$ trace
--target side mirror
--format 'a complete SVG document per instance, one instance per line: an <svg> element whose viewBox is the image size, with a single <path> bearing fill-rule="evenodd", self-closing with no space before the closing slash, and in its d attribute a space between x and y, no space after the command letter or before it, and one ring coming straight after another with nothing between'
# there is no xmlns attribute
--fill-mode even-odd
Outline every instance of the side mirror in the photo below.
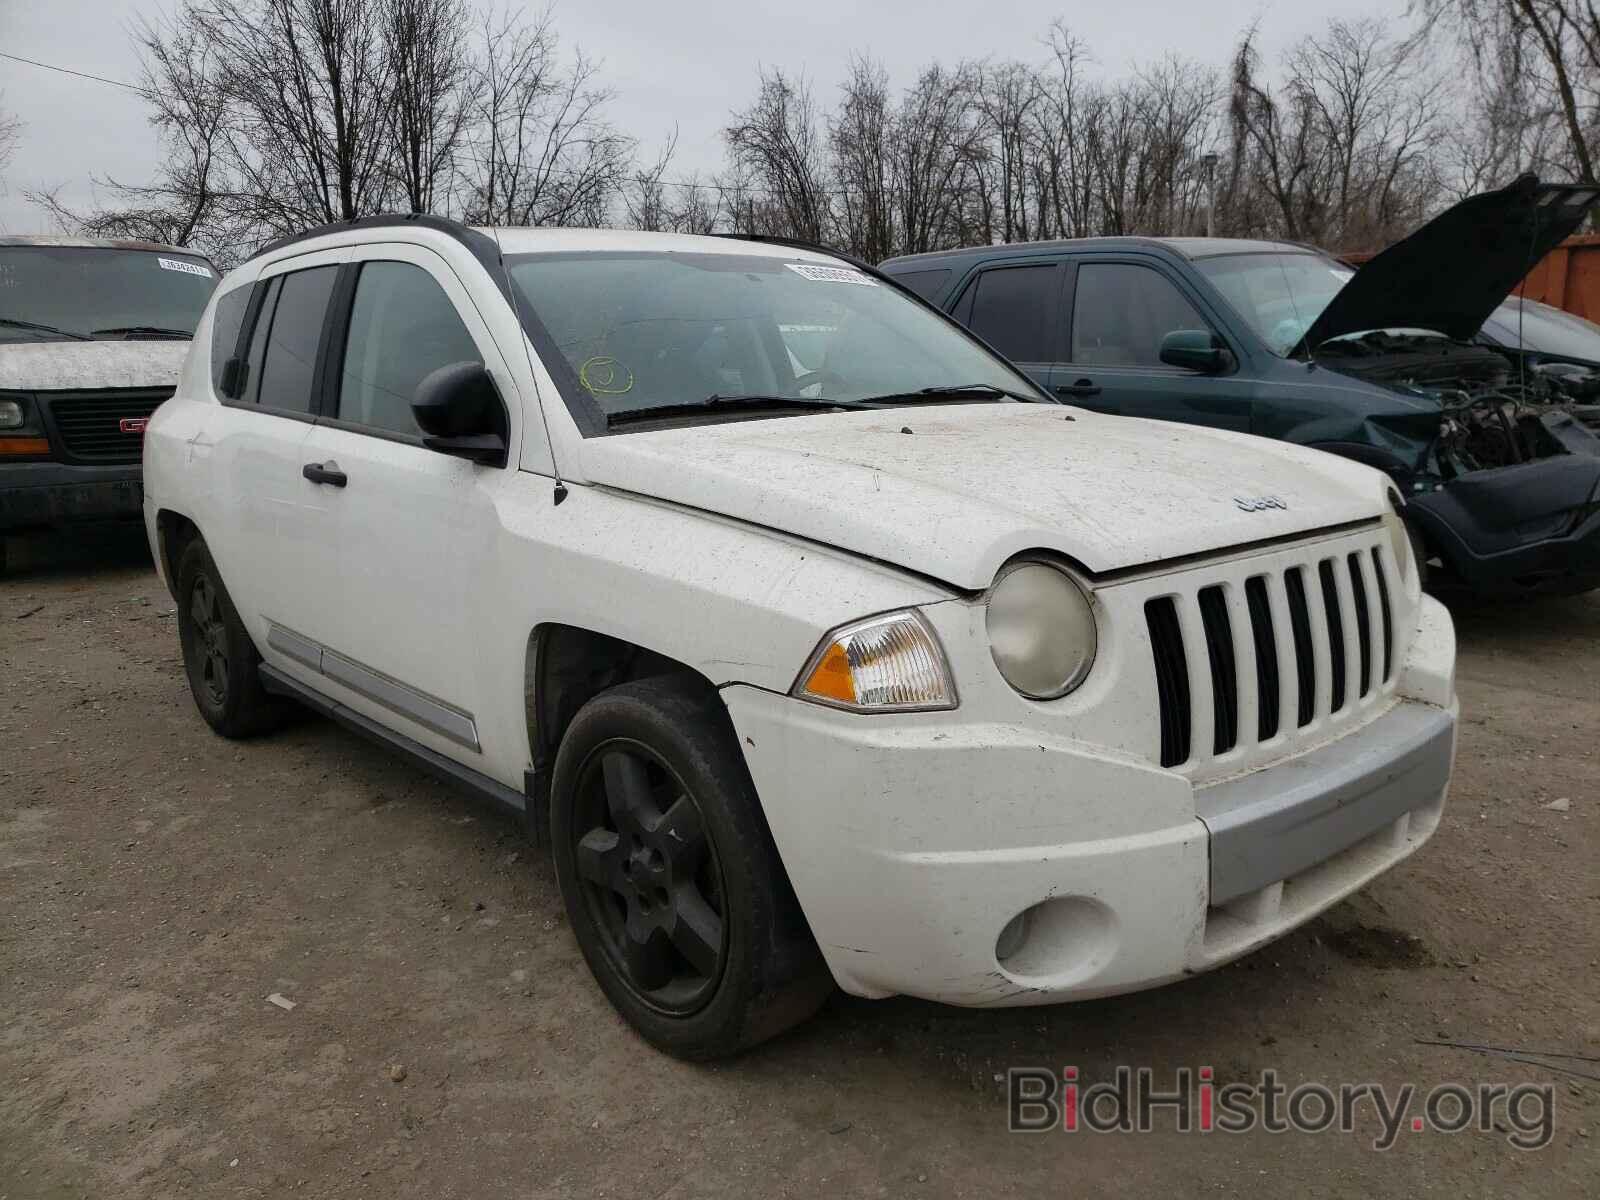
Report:
<svg viewBox="0 0 1600 1200"><path fill-rule="evenodd" d="M1175 330L1163 336L1159 352L1160 361L1167 365L1208 374L1215 374L1228 370L1234 360L1222 339L1210 330Z"/></svg>
<svg viewBox="0 0 1600 1200"><path fill-rule="evenodd" d="M434 370L418 384L412 400L412 414L424 435L422 444L433 450L485 465L505 467L507 459L505 408L490 373L478 362L457 362Z"/></svg>

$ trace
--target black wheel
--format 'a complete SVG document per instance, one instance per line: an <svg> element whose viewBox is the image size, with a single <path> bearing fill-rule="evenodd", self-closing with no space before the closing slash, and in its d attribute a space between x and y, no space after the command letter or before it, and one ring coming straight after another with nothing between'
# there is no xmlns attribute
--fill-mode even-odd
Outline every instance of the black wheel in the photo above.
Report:
<svg viewBox="0 0 1600 1200"><path fill-rule="evenodd" d="M261 659L241 622L205 544L197 536L182 549L177 570L177 615L182 653L191 690L200 713L216 732L232 739L267 732L281 723L292 707L287 702L264 692L257 670Z"/></svg>
<svg viewBox="0 0 1600 1200"><path fill-rule="evenodd" d="M621 685L591 700L578 713L560 745L552 782L551 831L555 865L570 921L586 960L611 1002L652 1044L681 1058L700 1059L732 1054L769 1038L811 1015L831 991L832 981L805 924L759 808L759 802L721 704L709 687L663 676Z"/></svg>

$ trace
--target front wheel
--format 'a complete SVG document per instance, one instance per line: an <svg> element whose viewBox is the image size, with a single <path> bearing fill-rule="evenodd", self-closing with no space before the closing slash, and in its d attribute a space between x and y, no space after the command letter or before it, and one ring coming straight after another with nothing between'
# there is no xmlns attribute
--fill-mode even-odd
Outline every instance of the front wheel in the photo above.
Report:
<svg viewBox="0 0 1600 1200"><path fill-rule="evenodd" d="M655 1046L679 1057L698 1060L735 1053L775 1035L811 1015L831 991L832 981L807 928L759 808L759 802L721 704L704 684L663 677L623 684L596 697L580 710L561 743L552 780L551 833L556 870L571 924L588 964L613 1005Z"/></svg>

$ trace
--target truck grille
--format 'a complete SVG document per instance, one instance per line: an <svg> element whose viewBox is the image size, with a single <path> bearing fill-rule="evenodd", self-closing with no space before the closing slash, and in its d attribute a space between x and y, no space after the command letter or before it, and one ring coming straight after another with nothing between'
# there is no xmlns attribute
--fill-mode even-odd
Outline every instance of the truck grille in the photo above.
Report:
<svg viewBox="0 0 1600 1200"><path fill-rule="evenodd" d="M122 421L147 419L172 393L172 389L130 392L100 392L46 396L50 417L61 449L66 457L82 462L111 464L140 462L142 450L142 432L124 432Z"/></svg>
<svg viewBox="0 0 1600 1200"><path fill-rule="evenodd" d="M1258 745L1327 720L1330 724L1352 716L1359 703L1393 682L1395 620L1381 544L1369 544L1352 551L1200 587L1194 594L1157 595L1144 603L1160 708L1160 763L1177 768L1204 756L1221 757L1244 745Z"/></svg>

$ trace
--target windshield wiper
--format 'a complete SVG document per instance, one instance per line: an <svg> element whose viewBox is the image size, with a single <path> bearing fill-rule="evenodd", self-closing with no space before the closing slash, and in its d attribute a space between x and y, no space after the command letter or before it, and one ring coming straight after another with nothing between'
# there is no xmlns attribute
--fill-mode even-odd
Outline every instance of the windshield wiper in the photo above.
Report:
<svg viewBox="0 0 1600 1200"><path fill-rule="evenodd" d="M1048 402L1039 397L985 383L971 383L931 386L908 392L889 393L862 398L861 404L877 404L907 402L915 403L925 400L935 400L949 397L967 395L994 398L1004 397L1026 403L1043 403Z"/></svg>
<svg viewBox="0 0 1600 1200"><path fill-rule="evenodd" d="M92 334L97 337L103 336L120 335L126 340L133 337L166 338L192 340L193 333L182 329L148 326L128 326L124 327L111 327L93 330Z"/></svg>
<svg viewBox="0 0 1600 1200"><path fill-rule="evenodd" d="M93 340L90 335L75 331L67 330L44 324L31 322L5 317L0 317L0 325L9 327L49 333L76 340Z"/></svg>
<svg viewBox="0 0 1600 1200"><path fill-rule="evenodd" d="M668 418L689 415L701 415L720 408L740 408L763 409L806 408L828 410L858 409L871 406L862 401L833 400L822 398L781 396L760 394L714 394L700 401L670 404L611 412L607 417L608 426L663 417Z"/></svg>

